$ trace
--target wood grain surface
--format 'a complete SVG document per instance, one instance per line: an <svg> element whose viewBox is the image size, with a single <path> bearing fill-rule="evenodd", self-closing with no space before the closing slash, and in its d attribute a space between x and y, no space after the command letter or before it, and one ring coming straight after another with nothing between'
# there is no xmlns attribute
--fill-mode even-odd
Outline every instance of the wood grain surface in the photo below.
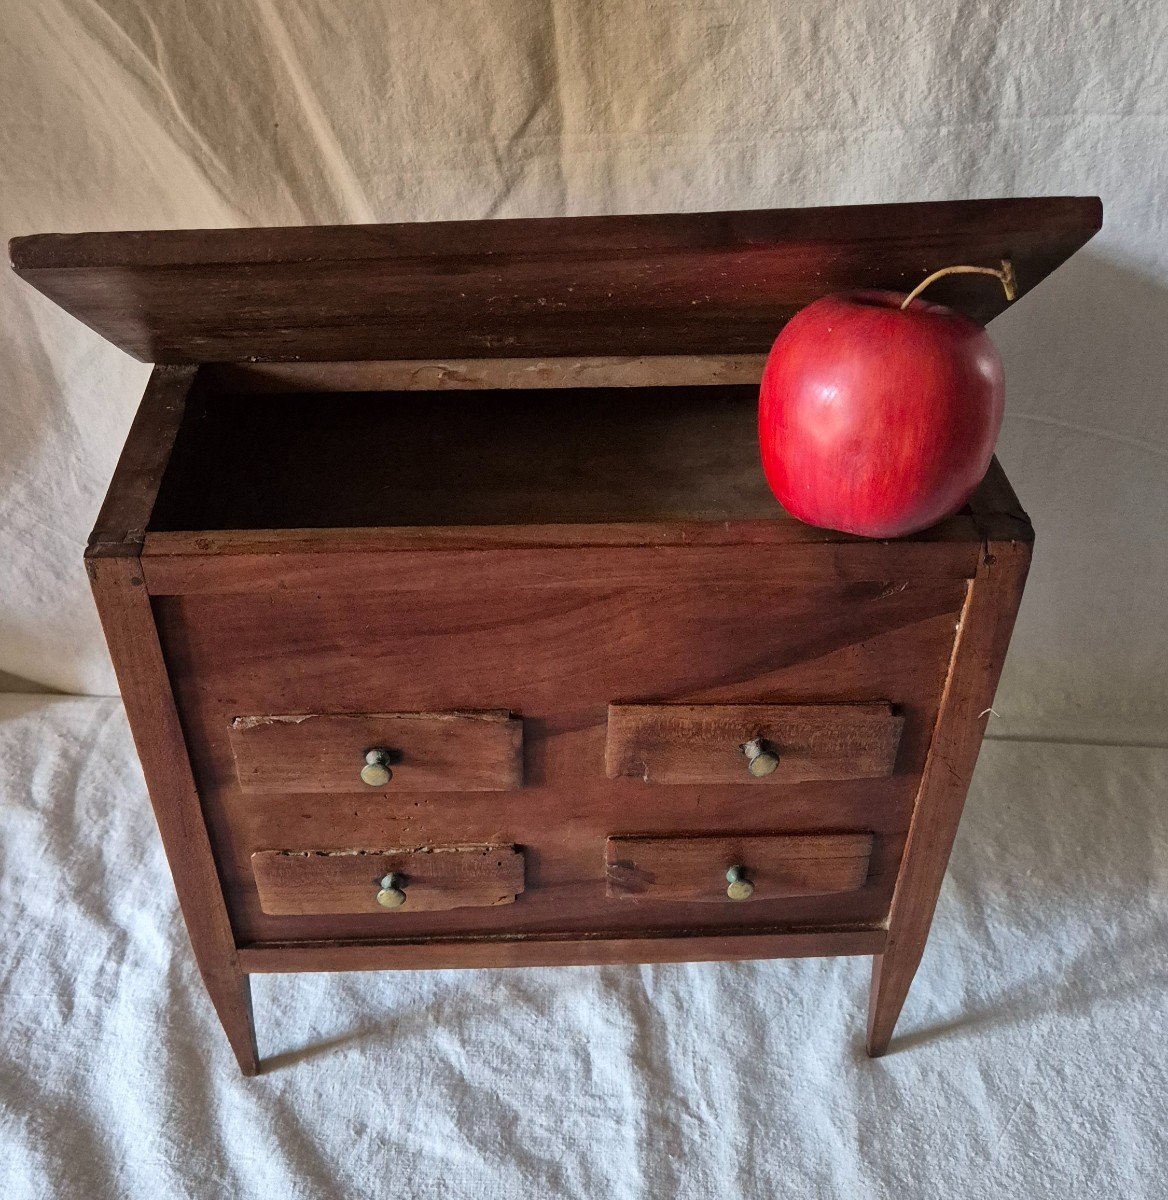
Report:
<svg viewBox="0 0 1168 1200"><path fill-rule="evenodd" d="M987 540L977 578L973 581L963 610L937 722L913 815L905 855L890 908L888 946L874 961L866 1045L871 1057L885 1053L905 999L920 962L1000 675L1031 560L1033 533L1023 513L1024 525L1010 541Z"/></svg>
<svg viewBox="0 0 1168 1200"><path fill-rule="evenodd" d="M619 837L607 839L606 852L608 895L618 899L714 904L743 910L762 901L797 896L857 891L866 881L873 843L870 832L820 835L726 835L665 838ZM748 900L735 901L728 896L727 869L738 866L754 891Z"/></svg>
<svg viewBox="0 0 1168 1200"><path fill-rule="evenodd" d="M975 572L980 542L959 540L858 543L775 539L761 548L757 542L707 540L705 544L623 544L608 546L581 538L580 545L529 545L446 549L438 537L432 550L421 547L381 530L331 536L323 531L295 531L285 540L274 531L240 536L146 534L141 568L153 596L238 595L242 605L277 586L286 591L349 592L358 586L366 595L442 594L451 578L465 579L477 588L534 592L571 588L596 593L633 589L746 589L756 585L818 588L828 581L862 594L913 582L965 583ZM964 528L977 537L971 522Z"/></svg>
<svg viewBox="0 0 1168 1200"><path fill-rule="evenodd" d="M217 867L206 828L186 746L138 557L156 493L196 375L192 369L156 367L152 372L85 553L86 568L182 912L198 967L242 1073L255 1076L259 1070L249 982L241 969Z"/></svg>
<svg viewBox="0 0 1168 1200"><path fill-rule="evenodd" d="M249 984L238 963L234 938L181 727L137 559L129 555L98 555L86 559L93 593L114 664L122 696L181 909L200 973L243 1074L256 1075L259 1069Z"/></svg>
<svg viewBox="0 0 1168 1200"><path fill-rule="evenodd" d="M272 555L266 589L154 597L154 605L197 770L204 806L240 936L246 942L377 936L368 916L273 918L259 908L249 858L256 850L293 847L332 849L474 841L522 845L527 856L529 889L504 918L512 932L667 927L680 920L674 908L646 903L644 914L613 913L605 892L604 840L618 834L875 832L869 881L854 894L758 902L743 919L763 923L876 923L884 917L966 591L965 579L788 583L783 549L760 560L744 547L745 583L718 581L713 567L697 582L663 573L655 586L523 585L533 581L518 574L502 587L475 553L450 561L435 590L367 590L362 575L338 576L332 588L301 587ZM783 788L680 784L658 791L633 778L608 779L605 767L607 709L612 702L705 704L896 703L905 721L895 772L883 779L794 782ZM232 720L244 713L439 711L471 709L507 710L524 722L524 787L514 792L412 791L253 795L240 789L230 737ZM403 914L410 936L498 929L504 913ZM650 562L660 552L644 546L635 552Z"/></svg>
<svg viewBox="0 0 1168 1200"><path fill-rule="evenodd" d="M544 389L337 394L305 393L266 395L207 394L197 415L182 431L150 528L198 530L415 526L548 525L787 519L760 469L757 426L758 384L745 386Z"/></svg>
<svg viewBox="0 0 1168 1200"><path fill-rule="evenodd" d="M512 846L435 846L337 851L316 851L300 849L258 851L251 858L261 906L267 914L289 916L366 913L390 932L402 917L415 912L439 912L468 907L491 907L511 904L524 889L524 855ZM383 878L393 873L396 885L405 895L405 902L398 908L385 909L376 902Z"/></svg>
<svg viewBox="0 0 1168 1200"><path fill-rule="evenodd" d="M262 362L208 364L202 373L214 387L232 394L292 393L493 390L541 390L553 388L630 388L759 384L767 356L760 354L693 354L671 354L626 356L514 358Z"/></svg>
<svg viewBox="0 0 1168 1200"><path fill-rule="evenodd" d="M172 454L174 443L180 432L197 373L194 366L154 367L130 429L112 480L90 536L86 553L89 558L107 555L137 555L141 550L148 525L154 513L158 493Z"/></svg>
<svg viewBox="0 0 1168 1200"><path fill-rule="evenodd" d="M23 277L127 351L168 364L153 373L86 558L196 959L243 1070L258 1070L246 971L682 960L815 954L876 954L867 1048L883 1052L920 959L1029 563L1031 526L996 461L966 511L913 538L874 543L796 523L770 499L756 461L753 376L783 321L818 295L850 287L908 288L937 266L1011 258L1023 294L1085 242L1101 224L1097 199L1057 198L764 212L336 228L42 236L14 240L12 258ZM934 296L986 322L1005 304L982 280L946 279ZM775 742L781 764L772 779L750 780L737 749L748 732ZM391 788L359 783L362 752L388 740L401 756ZM409 901L398 911L376 905L379 877L401 871ZM741 865L755 893L730 903L724 871ZM427 727L436 715L489 711L498 721Z"/></svg>
<svg viewBox="0 0 1168 1200"><path fill-rule="evenodd" d="M885 930L880 927L841 926L792 930L788 928L710 928L631 935L599 929L581 936L482 934L472 937L438 937L302 943L291 942L241 946L239 958L248 973L282 973L304 971L354 971L460 969L719 961L878 954L885 944Z"/></svg>
<svg viewBox="0 0 1168 1200"><path fill-rule="evenodd" d="M1102 225L1099 199L1062 197L710 213L480 221L399 225L36 235L13 239L9 253L16 273L109 340L141 360L163 363L262 360L333 360L640 355L765 353L790 315L823 294L853 288L909 289L934 270L957 262L996 266L1010 257L1022 296L1082 246ZM959 276L941 281L929 295L986 323L1006 306L1000 290Z"/></svg>
<svg viewBox="0 0 1168 1200"><path fill-rule="evenodd" d="M632 776L647 784L684 784L721 783L769 788L813 780L880 778L892 774L904 720L888 703L831 705L613 705L609 707L606 746L606 770L609 777ZM756 777L749 772L743 744L757 737L778 759L778 766L768 775Z"/></svg>
<svg viewBox="0 0 1168 1200"><path fill-rule="evenodd" d="M522 722L502 712L443 712L439 713L313 714L238 717L231 723L230 734L241 789L246 793L265 794L360 792L369 790L359 777L368 750L379 747L390 753L391 781L373 791L489 791L513 789L522 785Z"/></svg>

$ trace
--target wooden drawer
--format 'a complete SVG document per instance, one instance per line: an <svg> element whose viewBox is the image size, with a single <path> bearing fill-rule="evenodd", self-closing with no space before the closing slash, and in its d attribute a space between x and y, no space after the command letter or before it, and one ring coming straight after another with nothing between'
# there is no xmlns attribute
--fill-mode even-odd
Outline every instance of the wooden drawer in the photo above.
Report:
<svg viewBox="0 0 1168 1200"><path fill-rule="evenodd" d="M606 846L607 895L620 900L694 902L728 904L746 900L757 902L789 897L829 895L860 890L867 879L874 838L868 833L804 835L727 835L668 838L650 837L610 837Z"/></svg>
<svg viewBox="0 0 1168 1200"><path fill-rule="evenodd" d="M275 916L300 916L341 914L385 914L446 911L461 908L481 908L510 904L524 889L524 856L513 846L482 845L348 851L265 850L251 855L262 911ZM384 903L387 889L392 900ZM394 877L386 889L387 876Z"/></svg>
<svg viewBox="0 0 1168 1200"><path fill-rule="evenodd" d="M412 791L497 791L520 787L523 773L522 722L503 711L334 715L238 716L231 724L230 739L242 791L273 794L355 792L379 788ZM380 775L363 775L368 755L380 751L386 766Z"/></svg>
<svg viewBox="0 0 1168 1200"><path fill-rule="evenodd" d="M608 777L634 776L652 784L792 783L808 781L883 778L893 773L904 720L888 703L851 704L669 705L610 705L608 714L606 764Z"/></svg>

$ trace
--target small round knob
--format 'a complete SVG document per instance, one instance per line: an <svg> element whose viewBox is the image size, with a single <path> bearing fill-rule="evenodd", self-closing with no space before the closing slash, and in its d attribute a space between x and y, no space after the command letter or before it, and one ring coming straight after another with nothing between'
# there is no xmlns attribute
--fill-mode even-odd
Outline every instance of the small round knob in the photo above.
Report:
<svg viewBox="0 0 1168 1200"><path fill-rule="evenodd" d="M405 903L407 898L399 876L391 873L384 876L380 882L380 889L376 896L377 903L383 908L390 909L400 907Z"/></svg>
<svg viewBox="0 0 1168 1200"><path fill-rule="evenodd" d="M365 763L360 772L361 780L367 785L373 787L382 787L389 783L392 777L390 766L391 756L390 751L384 748L374 748L367 751L365 755Z"/></svg>
<svg viewBox="0 0 1168 1200"><path fill-rule="evenodd" d="M747 759L748 769L751 775L757 778L764 777L774 772L779 764L779 756L768 748L766 743L760 738L755 738L743 744L742 749Z"/></svg>
<svg viewBox="0 0 1168 1200"><path fill-rule="evenodd" d="M743 868L739 866L731 866L726 873L728 898L734 901L746 901L754 894L754 885L743 877Z"/></svg>

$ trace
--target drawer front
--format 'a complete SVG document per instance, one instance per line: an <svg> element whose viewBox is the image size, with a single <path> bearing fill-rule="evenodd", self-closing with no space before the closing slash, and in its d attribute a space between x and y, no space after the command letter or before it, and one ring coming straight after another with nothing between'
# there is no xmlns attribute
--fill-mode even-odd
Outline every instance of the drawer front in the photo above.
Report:
<svg viewBox="0 0 1168 1200"><path fill-rule="evenodd" d="M351 851L306 851L270 850L254 853L251 860L263 912L278 916L307 916L341 914L383 914L390 929L395 914L445 911L462 908L484 908L509 904L524 890L524 856L516 847L487 845Z"/></svg>
<svg viewBox="0 0 1168 1200"><path fill-rule="evenodd" d="M373 790L424 791L497 791L520 787L523 770L522 722L501 711L338 715L286 715L237 717L231 724L230 737L241 789L245 792L273 794L359 792Z"/></svg>
<svg viewBox="0 0 1168 1200"><path fill-rule="evenodd" d="M611 705L607 713L606 767L609 778L633 776L649 784L785 784L808 781L882 778L893 774L904 721L887 702L854 704L740 705Z"/></svg>
<svg viewBox="0 0 1168 1200"><path fill-rule="evenodd" d="M874 840L869 832L796 836L724 835L669 838L639 837L609 837L606 848L607 895L612 899L734 905L793 897L826 895L858 891L866 883Z"/></svg>
<svg viewBox="0 0 1168 1200"><path fill-rule="evenodd" d="M724 925L873 924L886 915L966 591L963 579L795 585L785 580L782 556L763 556L756 583L612 589L549 586L506 589L479 583L480 569L450 575L443 587L415 594L308 588L280 575L281 554L271 555L272 587L264 593L160 597L154 608L236 934L241 944L385 938L386 913L274 916L261 906L251 855L269 849L341 850L432 845L518 845L524 849L527 888L513 906L389 914L396 937L511 935L720 928ZM730 731L731 783L645 785L642 771L611 778L606 769L609 705L668 697L673 704L706 707L895 705L905 724L893 772L883 778L813 779L785 788L783 745L774 779L751 780L739 747L752 730ZM295 777L288 791L257 792L241 781L233 720L242 714L488 712L522 717L522 786L508 791L406 787L406 763L392 764L392 783L380 789L359 782L363 752L390 736L371 730L347 743L336 792L305 792ZM863 829L876 835L867 882L859 891L733 905L617 902L606 894L605 841L622 834L668 838L725 831L757 835L842 833ZM370 561L370 574L399 577L391 562ZM289 731L306 737L309 721Z"/></svg>

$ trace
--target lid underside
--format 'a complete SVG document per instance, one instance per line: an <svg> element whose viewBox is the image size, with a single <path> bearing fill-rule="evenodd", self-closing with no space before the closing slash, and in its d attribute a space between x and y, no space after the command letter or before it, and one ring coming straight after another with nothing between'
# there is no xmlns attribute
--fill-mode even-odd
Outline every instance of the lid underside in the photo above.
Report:
<svg viewBox="0 0 1168 1200"><path fill-rule="evenodd" d="M967 201L738 212L319 227L35 235L13 239L9 250L16 273L98 333L140 360L160 362L316 361L766 353L783 322L824 293L857 288L908 290L933 270L958 263L993 266L1011 260L1021 297L1079 249L1101 227L1102 207L1097 197ZM939 281L928 294L985 324L1007 306L1001 290L976 277L956 276Z"/></svg>

